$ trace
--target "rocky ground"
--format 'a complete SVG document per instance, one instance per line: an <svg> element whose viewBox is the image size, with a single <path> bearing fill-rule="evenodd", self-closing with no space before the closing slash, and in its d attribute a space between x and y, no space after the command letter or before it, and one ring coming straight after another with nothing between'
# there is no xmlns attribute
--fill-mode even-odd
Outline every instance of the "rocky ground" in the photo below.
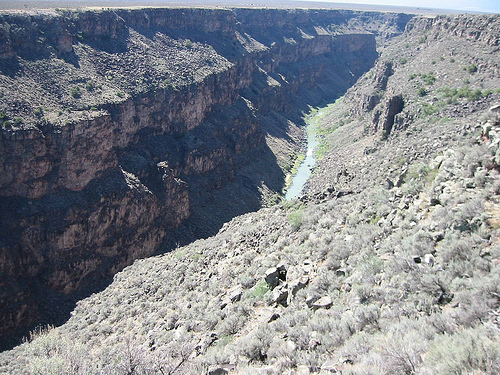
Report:
<svg viewBox="0 0 500 375"><path fill-rule="evenodd" d="M25 344L0 356L0 371L7 373L102 374L237 374L455 374L460 373L493 374L500 373L500 75L498 66L500 17L457 17L412 20L405 34L386 45L376 66L362 77L346 95L331 106L318 131L323 137L318 166L303 198L232 219L212 238L201 240L161 256L138 261L115 276L113 283L104 291L79 302L69 321L60 327L34 332Z"/></svg>

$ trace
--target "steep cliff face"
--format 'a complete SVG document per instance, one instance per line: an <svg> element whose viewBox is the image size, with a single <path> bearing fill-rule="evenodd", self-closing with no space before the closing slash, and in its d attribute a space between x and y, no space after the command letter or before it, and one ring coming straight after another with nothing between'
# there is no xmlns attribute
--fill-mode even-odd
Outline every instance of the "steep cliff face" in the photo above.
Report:
<svg viewBox="0 0 500 375"><path fill-rule="evenodd" d="M1 141L0 146L0 300L0 334L22 333L33 324L54 320L66 314L67 307L53 308L63 297L76 295L137 259L151 254L177 239L207 234L234 215L258 208L265 198L282 191L285 170L300 146L300 116L308 107L343 93L377 58L375 38L399 32L409 16L330 11L152 9L52 14L8 14L0 16L0 82L3 91L0 100Z"/></svg>

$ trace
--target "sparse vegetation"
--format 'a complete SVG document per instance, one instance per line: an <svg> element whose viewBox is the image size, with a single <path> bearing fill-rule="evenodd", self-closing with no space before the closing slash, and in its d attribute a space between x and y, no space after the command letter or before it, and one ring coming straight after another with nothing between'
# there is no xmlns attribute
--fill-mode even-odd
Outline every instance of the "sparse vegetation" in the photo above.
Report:
<svg viewBox="0 0 500 375"><path fill-rule="evenodd" d="M420 76L422 80L425 84L430 85L434 84L436 82L436 78L433 72L431 72L427 74L421 74Z"/></svg>
<svg viewBox="0 0 500 375"><path fill-rule="evenodd" d="M418 96L422 97L427 95L427 90L423 87L419 87L417 91Z"/></svg>
<svg viewBox="0 0 500 375"><path fill-rule="evenodd" d="M473 64L470 65L463 69L465 70L469 73L471 74L476 73L478 68L477 69L477 65Z"/></svg>
<svg viewBox="0 0 500 375"><path fill-rule="evenodd" d="M79 98L81 98L81 92L80 87L76 86L75 86L71 88L71 96L76 99Z"/></svg>
<svg viewBox="0 0 500 375"><path fill-rule="evenodd" d="M471 101L477 100L481 98L481 97L485 97L491 94L491 90L482 91L479 89L472 89L468 86L464 86L458 89L454 88L453 89L446 87L439 90L443 95L443 97L449 99L447 103L454 103L460 98L465 98Z"/></svg>
<svg viewBox="0 0 500 375"><path fill-rule="evenodd" d="M44 117L43 116L43 109L41 107L37 107L34 112L35 116L38 118Z"/></svg>
<svg viewBox="0 0 500 375"><path fill-rule="evenodd" d="M288 221L293 230L298 230L302 224L303 220L303 210L304 209L300 208L288 214Z"/></svg>
<svg viewBox="0 0 500 375"><path fill-rule="evenodd" d="M94 91L95 87L95 85L92 81L88 81L86 84L86 90L90 92Z"/></svg>

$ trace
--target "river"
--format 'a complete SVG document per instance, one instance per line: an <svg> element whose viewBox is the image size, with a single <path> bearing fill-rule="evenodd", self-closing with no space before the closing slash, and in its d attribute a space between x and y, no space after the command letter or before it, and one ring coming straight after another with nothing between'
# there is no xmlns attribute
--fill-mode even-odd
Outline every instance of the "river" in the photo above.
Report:
<svg viewBox="0 0 500 375"><path fill-rule="evenodd" d="M286 201L298 198L300 196L307 181L311 175L316 162L315 152L314 152L319 143L317 136L317 126L320 120L326 113L329 109L328 106L320 109L315 113L313 115L306 118L307 146L306 156L303 162L302 162L293 178L290 186L287 190L285 196Z"/></svg>

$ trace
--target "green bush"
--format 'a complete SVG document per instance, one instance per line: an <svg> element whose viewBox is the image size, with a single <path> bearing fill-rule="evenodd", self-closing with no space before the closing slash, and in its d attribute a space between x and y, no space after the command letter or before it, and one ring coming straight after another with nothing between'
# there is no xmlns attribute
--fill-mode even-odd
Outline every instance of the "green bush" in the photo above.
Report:
<svg viewBox="0 0 500 375"><path fill-rule="evenodd" d="M476 73L478 69L476 65L474 64L472 64L463 69L465 70L471 74Z"/></svg>
<svg viewBox="0 0 500 375"><path fill-rule="evenodd" d="M293 212L288 215L288 222L294 231L296 231L301 227L303 220L303 210L304 209L300 208L299 209Z"/></svg>
<svg viewBox="0 0 500 375"><path fill-rule="evenodd" d="M34 112L35 116L38 118L44 117L43 116L43 109L40 107L38 107Z"/></svg>
<svg viewBox="0 0 500 375"><path fill-rule="evenodd" d="M94 83L92 81L88 81L86 84L86 90L90 92L94 91L95 87Z"/></svg>
<svg viewBox="0 0 500 375"><path fill-rule="evenodd" d="M418 96L423 97L427 95L427 91L424 87L420 87L417 92Z"/></svg>
<svg viewBox="0 0 500 375"><path fill-rule="evenodd" d="M260 280L254 287L251 291L250 296L257 299L262 299L270 290L268 285L264 280Z"/></svg>
<svg viewBox="0 0 500 375"><path fill-rule="evenodd" d="M71 88L71 96L74 98L80 98L81 96L81 91L79 87L77 86L75 86Z"/></svg>
<svg viewBox="0 0 500 375"><path fill-rule="evenodd" d="M437 78L436 77L433 72L431 72L427 74L422 74L421 77L424 83L428 84L426 85L431 85L435 83Z"/></svg>

